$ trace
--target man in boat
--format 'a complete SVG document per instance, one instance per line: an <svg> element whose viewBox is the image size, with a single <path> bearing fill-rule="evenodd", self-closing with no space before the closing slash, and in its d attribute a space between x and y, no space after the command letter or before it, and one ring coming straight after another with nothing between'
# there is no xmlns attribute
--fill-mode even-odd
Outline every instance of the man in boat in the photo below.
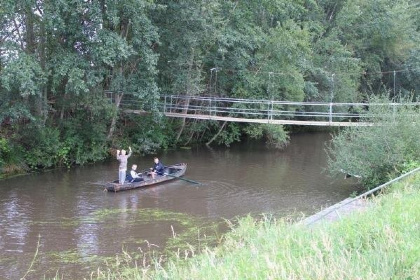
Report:
<svg viewBox="0 0 420 280"><path fill-rule="evenodd" d="M151 173L153 180L156 176L157 175L164 175L164 168L165 168L163 164L161 163L157 157L155 157L154 160L154 166L151 170L150 175Z"/></svg>
<svg viewBox="0 0 420 280"><path fill-rule="evenodd" d="M132 155L132 151L130 146L129 149L129 153L127 156L125 150L121 150L121 154L119 149L118 151L117 149L117 159L120 163L119 168L119 184L124 184L125 178L126 180L127 162L128 158Z"/></svg>
<svg viewBox="0 0 420 280"><path fill-rule="evenodd" d="M130 182L139 182L144 180L141 175L141 173L138 173L136 172L137 166L138 165L134 164L133 163L132 168L129 174L127 174L127 181Z"/></svg>

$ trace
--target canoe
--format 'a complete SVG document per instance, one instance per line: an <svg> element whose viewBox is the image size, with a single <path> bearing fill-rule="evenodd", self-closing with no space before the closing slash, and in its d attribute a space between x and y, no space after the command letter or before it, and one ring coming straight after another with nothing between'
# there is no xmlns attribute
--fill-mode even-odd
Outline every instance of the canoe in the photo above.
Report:
<svg viewBox="0 0 420 280"><path fill-rule="evenodd" d="M184 175L186 171L187 165L186 163L180 163L174 165L166 166L164 172L165 175L157 175L154 179L150 176L146 175L149 170L140 173L146 174L142 176L144 180L139 182L126 182L122 185L118 183L118 180L110 182L105 183L105 191L112 192L116 192L134 189L147 187L155 185L174 180Z"/></svg>

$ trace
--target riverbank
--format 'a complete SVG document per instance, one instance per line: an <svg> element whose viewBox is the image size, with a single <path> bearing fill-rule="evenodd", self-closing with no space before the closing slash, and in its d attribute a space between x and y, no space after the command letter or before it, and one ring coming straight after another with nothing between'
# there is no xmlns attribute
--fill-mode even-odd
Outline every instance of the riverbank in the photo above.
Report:
<svg viewBox="0 0 420 280"><path fill-rule="evenodd" d="M259 220L248 217L239 220L237 225L226 235L222 245L213 249L207 249L198 254L192 248L188 255L195 256L187 259L181 258L171 259L162 265L157 257L153 264L135 266L119 260L117 265L112 268L99 270L91 279L420 279L420 266L417 259L420 251L416 245L420 241L420 174L418 173L405 180L394 184L383 194L372 199L370 204L363 213L354 213L337 222L324 224L310 229L301 224L291 224L285 219L276 219L266 216Z"/></svg>

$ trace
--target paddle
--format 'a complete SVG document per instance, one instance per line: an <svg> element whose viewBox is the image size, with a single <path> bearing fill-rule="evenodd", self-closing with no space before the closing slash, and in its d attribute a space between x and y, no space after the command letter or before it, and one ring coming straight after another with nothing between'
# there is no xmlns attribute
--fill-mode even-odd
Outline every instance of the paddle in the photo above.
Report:
<svg viewBox="0 0 420 280"><path fill-rule="evenodd" d="M170 174L164 173L164 175L165 175L179 179L185 181L196 184L201 185L202 185L201 183L188 179L183 178L178 176L175 176Z"/></svg>

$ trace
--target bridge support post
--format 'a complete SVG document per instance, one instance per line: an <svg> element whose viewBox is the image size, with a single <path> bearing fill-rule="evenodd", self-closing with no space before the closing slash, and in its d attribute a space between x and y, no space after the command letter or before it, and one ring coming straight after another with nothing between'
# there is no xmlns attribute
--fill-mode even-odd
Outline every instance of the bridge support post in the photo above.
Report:
<svg viewBox="0 0 420 280"><path fill-rule="evenodd" d="M165 114L166 112L166 105L167 99L166 101L167 97L165 94L164 101L164 110L163 110Z"/></svg>
<svg viewBox="0 0 420 280"><path fill-rule="evenodd" d="M332 109L333 103L329 103L329 120L330 126L332 123Z"/></svg>

